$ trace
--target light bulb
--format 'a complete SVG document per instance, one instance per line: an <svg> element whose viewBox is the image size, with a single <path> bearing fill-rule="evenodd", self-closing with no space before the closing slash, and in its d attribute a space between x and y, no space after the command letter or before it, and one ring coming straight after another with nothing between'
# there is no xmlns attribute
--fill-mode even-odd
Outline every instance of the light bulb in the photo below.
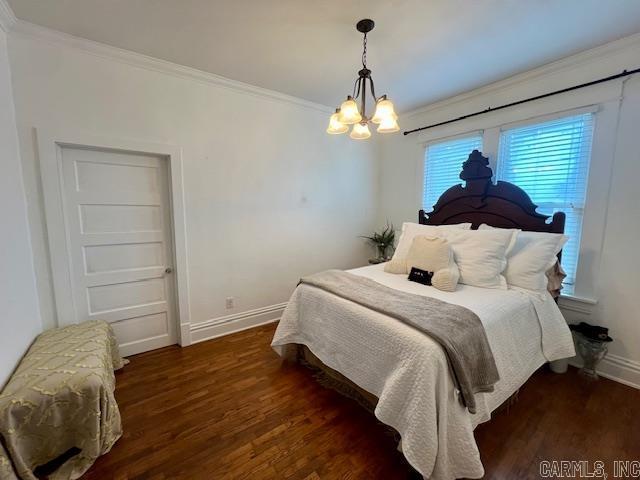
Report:
<svg viewBox="0 0 640 480"><path fill-rule="evenodd" d="M342 123L347 125L352 124L356 124L362 120L362 117L358 110L357 104L354 99L350 96L341 104L339 115L339 121Z"/></svg>
<svg viewBox="0 0 640 480"><path fill-rule="evenodd" d="M392 119L397 120L398 116L395 112L393 103L387 99L385 95L378 100L376 104L376 109L374 115L374 117L370 120L374 123L378 124L388 119Z"/></svg>
<svg viewBox="0 0 640 480"><path fill-rule="evenodd" d="M368 139L371 135L367 122L361 122L354 125L350 134L351 139Z"/></svg>
<svg viewBox="0 0 640 480"><path fill-rule="evenodd" d="M396 119L392 117L384 118L377 128L377 132L382 133L391 133L399 131L399 127L398 123Z"/></svg>
<svg viewBox="0 0 640 480"><path fill-rule="evenodd" d="M326 132L330 134L340 134L344 133L348 131L348 126L339 121L339 111L337 108L336 112L331 115L329 125Z"/></svg>

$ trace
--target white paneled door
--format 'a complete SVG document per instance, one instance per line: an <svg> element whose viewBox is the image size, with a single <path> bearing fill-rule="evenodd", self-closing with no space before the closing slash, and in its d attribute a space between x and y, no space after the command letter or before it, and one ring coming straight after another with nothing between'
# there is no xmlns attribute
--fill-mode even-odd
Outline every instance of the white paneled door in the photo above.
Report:
<svg viewBox="0 0 640 480"><path fill-rule="evenodd" d="M111 324L115 332L123 355L129 355L177 343L173 264L173 255L167 160L163 157L134 153L65 146L60 149L62 163L64 204L71 268L71 280L76 323L89 320L105 320Z"/></svg>

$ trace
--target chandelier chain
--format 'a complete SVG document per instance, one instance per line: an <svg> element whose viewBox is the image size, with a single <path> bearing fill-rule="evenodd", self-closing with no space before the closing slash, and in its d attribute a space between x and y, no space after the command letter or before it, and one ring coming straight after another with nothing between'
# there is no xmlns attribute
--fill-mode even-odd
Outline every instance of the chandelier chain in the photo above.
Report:
<svg viewBox="0 0 640 480"><path fill-rule="evenodd" d="M368 66L366 65L367 59L367 33L364 33L363 44L362 63L363 67L365 68Z"/></svg>

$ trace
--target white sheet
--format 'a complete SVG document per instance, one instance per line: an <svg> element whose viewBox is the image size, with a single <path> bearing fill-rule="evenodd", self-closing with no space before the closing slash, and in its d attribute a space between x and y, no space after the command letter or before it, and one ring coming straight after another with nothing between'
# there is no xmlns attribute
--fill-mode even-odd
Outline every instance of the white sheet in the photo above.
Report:
<svg viewBox="0 0 640 480"><path fill-rule="evenodd" d="M275 333L272 345L277 352L282 353L284 345L291 343L304 344L328 366L338 371L362 388L380 398L374 414L380 421L395 428L401 435L403 453L412 466L428 479L482 478L484 471L473 435L474 427L489 419L491 412L521 386L538 367L547 361L574 355L573 341L565 321L550 295L532 295L525 291L488 289L459 285L457 292L446 292L408 281L405 276L385 273L381 264L350 271L393 288L417 294L430 296L465 307L476 313L484 325L500 376L494 392L477 395L478 412L473 416L460 404L443 349L425 334L399 321L308 285L301 285L295 290Z"/></svg>

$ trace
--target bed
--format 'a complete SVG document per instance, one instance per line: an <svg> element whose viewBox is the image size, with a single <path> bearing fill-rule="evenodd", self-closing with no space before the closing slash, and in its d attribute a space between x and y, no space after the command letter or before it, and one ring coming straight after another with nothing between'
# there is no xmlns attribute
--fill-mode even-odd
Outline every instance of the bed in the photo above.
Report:
<svg viewBox="0 0 640 480"><path fill-rule="evenodd" d="M383 264L349 270L353 274L399 291L433 298L464 307L477 315L486 333L500 378L493 391L475 394L476 407L473 415L460 401L460 392L442 346L424 333L394 318L313 286L302 284L296 288L274 335L272 346L282 357L298 359L322 369L345 391L371 407L376 417L399 433L401 450L408 461L425 479L482 478L484 471L473 433L475 426L491 418L491 413L511 397L541 365L549 361L574 356L574 347L568 327L551 295L534 294L522 289L489 289L460 284L455 292L447 292L406 280L406 276L385 273ZM496 227L540 232L563 233L565 215L558 211L548 223L548 217L536 212L536 207L525 192L515 185L505 182L491 183L492 172L485 157L475 150L464 163L460 177L467 184L453 186L441 195L432 212L419 211L419 224L442 225L469 222L475 228L483 223Z"/></svg>

